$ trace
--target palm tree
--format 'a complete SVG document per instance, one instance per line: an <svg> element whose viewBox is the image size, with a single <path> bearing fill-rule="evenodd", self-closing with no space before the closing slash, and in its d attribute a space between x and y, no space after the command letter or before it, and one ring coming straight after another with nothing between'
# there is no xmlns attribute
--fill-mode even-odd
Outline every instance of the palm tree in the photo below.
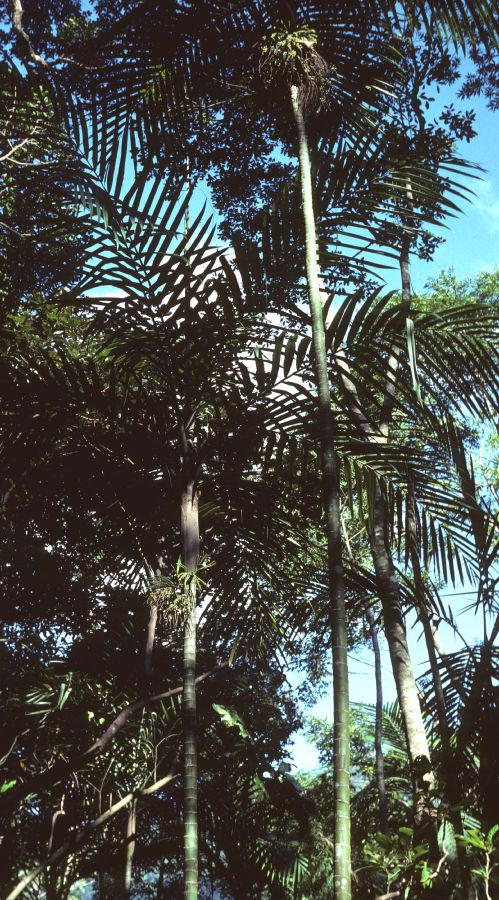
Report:
<svg viewBox="0 0 499 900"><path fill-rule="evenodd" d="M94 453L102 452L102 440L86 430L85 420L96 415L107 435L103 442L112 461L109 485L128 463L142 471L134 490L144 494L145 509L134 493L117 498L118 510L112 515L125 542L125 559L136 556L135 541L148 571L155 573L151 593L157 620L158 602L171 594L172 572L176 569L183 587L184 651L183 663L185 896L197 896L198 866L196 695L196 628L199 576L199 485L204 484L206 505L224 506L218 494L228 473L236 525L231 514L218 520L218 537L213 547L223 567L228 555L239 566L238 532L243 530L252 561L252 579L258 578L262 533L266 533L266 553L261 565L261 579L268 582L269 555L278 548L274 562L277 578L281 577L286 544L293 532L289 522L284 537L282 521L269 538L268 519L273 515L273 502L243 529L242 520L263 491L253 499L255 454L270 427L257 409L266 393L271 392L282 366L283 349L278 345L268 359L269 374L259 366L253 374L242 362L255 317L251 304L247 304L224 252L211 245L215 226L201 211L183 233L179 230L190 196L178 203L181 187L142 171L129 187L123 180L129 135L118 116L109 118L106 136L96 131L90 138L82 114L66 96L67 130L77 155L69 170L76 194L76 211L90 227L91 237L80 284L62 299L86 308L86 328L93 321L98 334L93 349L102 371L84 372L84 357L71 359L56 342L52 354L40 354L34 379L23 352L14 357L11 386L15 409L22 393L25 405L38 404L43 395L52 406L56 420L74 410L67 423L68 443L90 442ZM133 396L129 434L142 425L144 429L137 463L133 448L124 456L115 432L125 428L127 402L118 403L115 379L123 381L124 397ZM169 487L161 504L157 489L153 507L148 506L158 470ZM240 588L222 570L217 583L224 586L223 604ZM57 453L63 438L47 429L44 439L50 457ZM148 681L153 668L154 630L149 624L146 657ZM234 465L234 451L242 437L246 444L243 458ZM25 785L8 796L9 803L26 795ZM175 563L176 531L180 537L181 560ZM249 630L241 646L247 649L256 630ZM67 777L67 766L44 779ZM137 579L137 559L130 573ZM128 859L127 884L131 876Z"/></svg>
<svg viewBox="0 0 499 900"><path fill-rule="evenodd" d="M385 598L385 624L391 637L395 670L401 695L405 695L404 712L413 765L419 757L429 758L421 717L417 712L418 707L414 681L411 677L410 664L401 616L400 599L394 590L394 575L389 558L384 549L386 542L385 526L387 510L378 485L376 489L377 503L372 532L380 590ZM291 93L297 130L300 138L300 164L302 183L303 208L306 224L307 271L316 357L317 374L320 380L324 354L317 354L317 348L321 349L322 312L319 321L318 310L319 295L316 265L313 261L317 242L312 229L315 222L311 201L310 178L307 185L307 173L310 169L307 158L307 147L302 105L299 96L298 85L290 85L298 89ZM329 389L323 380L322 398L320 404L322 423L323 452L327 440L334 453L329 460L330 510L334 513L336 484L333 479L335 462L331 412ZM464 28L461 18L461 10L451 4L443 15L444 23L453 28L458 38L462 39ZM336 554L336 564L341 566L341 557L337 557L340 545L339 522L333 514L328 535L330 547ZM314 47L309 35L294 42L304 59L313 58ZM183 23L174 22L172 30L182 34ZM191 74L196 72L190 58L185 67ZM481 25L489 19L483 9L479 14ZM268 21L262 13L260 26L268 30ZM119 31L115 26L112 35L114 39ZM379 7L383 14L392 10ZM192 27L187 12L185 21ZM105 35L100 40L101 46L106 40ZM472 18L476 24L476 11ZM441 9L436 9L437 14L441 14ZM341 603L336 609L341 612ZM339 578L334 581L340 585Z"/></svg>
<svg viewBox="0 0 499 900"><path fill-rule="evenodd" d="M322 305L320 295L317 256L317 238L312 198L311 170L304 119L304 97L312 103L326 88L326 65L314 49L315 35L311 29L305 28L291 33L274 33L263 47L259 69L265 80L269 80L269 73L285 71L288 82L289 97L296 123L299 151L302 197L305 225L306 264L309 300L312 317L312 336L317 380L322 460L324 507L326 516L330 583L330 616L333 644L333 665L336 735L335 860L335 896L350 897L349 772L348 679L346 621L340 527L338 470L334 434L335 429L331 406Z"/></svg>
<svg viewBox="0 0 499 900"><path fill-rule="evenodd" d="M327 66L315 49L316 35L312 29L305 27L294 31L275 31L263 44L260 68L264 80L268 85L278 78L287 82L289 100L296 124L303 217L304 222L307 287L312 326L312 341L317 387L318 415L322 464L323 501L326 524L330 599L329 612L332 640L334 705L334 779L335 789L334 812L335 829L334 856L334 896L348 899L351 893L350 848L350 754L347 634L340 513L338 458L335 443L335 424L332 410L322 301L320 287L318 259L318 239L314 209L310 159L304 114L314 110L325 97Z"/></svg>

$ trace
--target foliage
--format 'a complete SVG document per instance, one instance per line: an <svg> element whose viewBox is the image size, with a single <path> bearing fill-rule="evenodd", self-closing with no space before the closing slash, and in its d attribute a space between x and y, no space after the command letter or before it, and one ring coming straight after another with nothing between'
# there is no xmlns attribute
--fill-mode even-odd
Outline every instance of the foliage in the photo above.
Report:
<svg viewBox="0 0 499 900"><path fill-rule="evenodd" d="M454 141L472 136L472 116L448 109L436 124L423 110L430 90L457 77L457 49L480 36L473 52L478 71L465 90L492 89L493 12L486 3L340 3L333 21L328 4L221 4L96 3L91 14L72 0L13 6L25 16L10 35L0 73L0 154L6 167L0 203L1 294L1 513L4 629L0 660L7 699L2 710L0 806L7 863L1 874L2 894L35 871L25 895L69 898L89 884L100 897L123 893L125 850L133 856L133 896L182 896L182 796L178 762L182 744L181 628L185 585L194 584L199 597L198 717L201 893L231 897L286 898L332 896L332 729L314 718L308 726L324 769L295 780L288 771L287 742L303 721L283 673L291 663L311 674L310 696L327 667L330 631L310 318L304 309L304 241L291 112L277 97L282 82L300 87L308 118L330 388L337 428L349 644L367 641L366 603L380 629L387 628L386 606L371 555L375 518L383 510L383 543L394 568L402 615L412 610L429 644L436 618L459 630L440 588L473 586L486 626L483 641L435 656L419 687L436 780L427 802L438 833L420 834L414 819L414 769L407 746L407 719L396 705L352 707L352 822L355 892L363 898L394 890L411 897L447 896L462 882L461 858L491 894L495 875L497 660L497 466L481 452L495 447L487 423L497 411L497 272L463 283L446 271L416 297L381 293L382 266L404 262L410 251L430 260L437 239L429 230L457 212L475 169L455 155ZM201 560L194 574L181 564L178 508L187 458L193 461L200 498ZM373 734L380 725L391 834L380 831ZM456 808L463 817L463 837L453 838ZM136 809L135 840L128 833Z"/></svg>
<svg viewBox="0 0 499 900"><path fill-rule="evenodd" d="M496 836L499 831L499 825L495 825L485 834L475 829L471 829L463 835L457 835L455 839L461 843L473 853L479 850L481 866L473 871L483 883L487 898L492 896L493 885L499 883L498 877L494 872L499 866L498 848L497 843Z"/></svg>

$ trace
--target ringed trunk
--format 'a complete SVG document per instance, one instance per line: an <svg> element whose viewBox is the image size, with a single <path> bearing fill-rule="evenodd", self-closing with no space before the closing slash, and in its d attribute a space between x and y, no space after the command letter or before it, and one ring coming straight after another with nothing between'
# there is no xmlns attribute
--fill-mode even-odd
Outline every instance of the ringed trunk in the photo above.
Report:
<svg viewBox="0 0 499 900"><path fill-rule="evenodd" d="M413 780L415 805L415 827L420 829L428 815L428 792L434 781L430 759L430 754L421 709L420 700L409 651L405 626L403 618L399 588L391 555L386 540L386 512L384 499L378 483L375 491L374 514L374 527L371 537L373 561L378 589L383 611L385 634L388 644L397 694L405 730Z"/></svg>
<svg viewBox="0 0 499 900"><path fill-rule="evenodd" d="M351 900L350 845L350 745L347 632L342 555L338 463L335 445L335 425L332 411L317 254L317 235L313 204L311 170L306 129L297 86L292 85L290 90L292 107L298 135L300 180L305 233L307 287L312 324L312 338L317 384L322 470L323 500L326 519L330 597L330 621L332 636L333 687L334 695L334 808L333 813L335 824L334 877L334 900Z"/></svg>
<svg viewBox="0 0 499 900"><path fill-rule="evenodd" d="M134 852L135 853L136 833L137 801L135 798L130 804L127 818L126 841L126 855L125 868L124 891L124 896L126 900L131 896L132 877Z"/></svg>
<svg viewBox="0 0 499 900"><path fill-rule="evenodd" d="M421 568L418 550L414 488L414 478L410 474L408 482L407 507L407 527L411 562L418 610L423 627L435 694L439 734L442 748L443 768L446 778L444 789L450 808L449 817L455 834L463 834L464 830L460 807L464 804L457 774L456 761L452 750L450 729L447 718L444 689L441 678L432 626L425 603L423 574ZM458 842L456 846L457 863L460 871L464 900L474 900L474 892L464 847Z"/></svg>
<svg viewBox="0 0 499 900"><path fill-rule="evenodd" d="M184 584L185 600L185 610L183 672L184 783L184 808L183 812L184 834L184 900L198 900L198 829L197 806L197 732L196 709L196 593L195 574L197 569L199 556L199 532L198 497L193 478L185 485L181 499L181 537L183 564L186 575Z"/></svg>
<svg viewBox="0 0 499 900"><path fill-rule="evenodd" d="M158 613L158 608L156 604L151 606L147 632L144 662L144 675L146 684L150 682L152 675L152 660L157 623Z"/></svg>
<svg viewBox="0 0 499 900"><path fill-rule="evenodd" d="M412 776L415 806L414 815L415 827L421 838L434 842L428 796L429 790L434 782L429 750L418 691L411 661L402 611L400 592L386 530L387 514L386 505L379 483L376 483L374 502L374 525L371 535L371 551L378 589L383 612L385 634L389 649L394 679L406 737ZM402 353L403 341L400 334L396 339L389 358L380 429L385 442L388 438L394 405L398 370ZM411 299L410 264L410 238L406 234L402 239L401 251L399 260L402 286L401 317L403 328L410 311ZM408 201L411 202L410 184L408 186Z"/></svg>
<svg viewBox="0 0 499 900"><path fill-rule="evenodd" d="M367 602L366 607L366 616L369 627L373 650L375 670L376 698L375 733L374 737L375 755L375 769L379 803L379 815L380 829L383 834L389 835L388 814L388 805L386 789L383 752L382 747L383 717L383 699L381 657L377 631L372 610Z"/></svg>

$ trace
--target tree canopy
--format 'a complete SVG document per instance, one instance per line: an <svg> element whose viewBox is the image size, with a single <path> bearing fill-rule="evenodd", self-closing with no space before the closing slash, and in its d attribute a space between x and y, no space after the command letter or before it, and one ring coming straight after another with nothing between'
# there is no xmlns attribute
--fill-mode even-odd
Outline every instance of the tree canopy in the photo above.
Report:
<svg viewBox="0 0 499 900"><path fill-rule="evenodd" d="M3 630L0 652L3 680L0 798L2 896L36 898L145 897L277 898L477 898L495 896L498 882L497 634L498 465L497 460L499 271L464 280L431 264L445 226L471 199L480 168L460 156L459 145L474 138L474 114L460 103L433 115L432 91L459 89L461 101L481 92L495 109L497 22L489 2L232 2L65 0L43 4L13 0L0 19L6 40L0 66L0 239L3 255L0 277L0 506ZM363 703L352 702L349 683L350 654L359 647L372 648L373 690ZM319 750L320 769L291 773L291 737L304 727ZM463 633L457 598L467 590L484 625L480 637ZM333 705L328 720L306 717L332 670ZM398 700L385 703L381 648L386 647ZM410 268L415 257L428 263L427 288L414 293ZM409 623L425 648L427 671L418 678ZM386 290L387 272L399 272L399 289Z"/></svg>

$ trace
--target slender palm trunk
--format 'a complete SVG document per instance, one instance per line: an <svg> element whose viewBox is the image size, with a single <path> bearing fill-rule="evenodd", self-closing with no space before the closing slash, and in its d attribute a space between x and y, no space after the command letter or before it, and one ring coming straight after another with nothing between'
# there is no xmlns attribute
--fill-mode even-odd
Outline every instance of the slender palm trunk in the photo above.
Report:
<svg viewBox="0 0 499 900"><path fill-rule="evenodd" d="M350 747L347 633L342 557L338 463L335 445L335 425L332 413L317 252L317 237L313 203L310 159L304 119L296 86L291 86L291 102L298 133L300 179L305 230L307 284L312 324L312 335L318 394L318 408L321 446L323 493L326 522L330 592L330 620L332 635L333 681L334 697L334 816L335 826L334 893L335 900L348 900L351 896L350 849Z"/></svg>
<svg viewBox="0 0 499 900"><path fill-rule="evenodd" d="M369 626L373 650L375 670L376 698L375 733L374 739L375 751L375 767L379 804L379 815L380 829L383 834L389 834L388 815L388 805L386 789L382 743L383 719L383 694L380 650L377 631L372 610L370 606L366 603L366 616Z"/></svg>
<svg viewBox="0 0 499 900"><path fill-rule="evenodd" d="M460 810L463 798L458 781L456 763L451 744L451 736L447 718L445 695L439 668L433 630L425 603L423 578L418 551L414 489L414 481L411 474L408 482L407 505L407 525L409 548L419 615L423 626L435 695L439 735L442 748L442 765L445 781L444 791L448 800L450 809L449 817L455 834L463 834L463 822ZM473 900L474 892L464 847L457 843L457 858L463 889L464 900Z"/></svg>
<svg viewBox="0 0 499 900"><path fill-rule="evenodd" d="M428 790L433 781L429 751L421 709L420 701L409 652L399 589L386 529L387 515L386 506L380 487L377 483L374 498L374 526L370 534L371 552L384 619L384 631L389 649L394 679L406 736L414 788L415 804L415 822L417 827L428 821ZM343 359L340 376L350 404L350 411L366 438L384 444L388 438L395 400L398 369L403 350L403 337L401 333L395 339L389 358L380 426L375 428L363 413L355 386L349 377L348 369ZM411 294L410 285L409 238L404 238L400 258L402 286L401 320L404 326L410 308Z"/></svg>
<svg viewBox="0 0 499 900"><path fill-rule="evenodd" d="M420 826L426 818L428 789L433 781L429 751L421 709L420 701L411 661L402 611L400 592L386 530L387 514L385 502L379 484L376 484L374 499L374 526L370 534L371 552L379 596L382 605L385 635L389 649L394 679L406 736L414 788L416 826ZM344 370L341 376L343 384L350 402L350 410L366 437L383 442L387 440L395 392L395 377L401 350L398 341L390 355L384 405L384 417L380 427L382 439L364 416L359 405L355 387Z"/></svg>
<svg viewBox="0 0 499 900"><path fill-rule="evenodd" d="M126 841L125 877L124 882L124 896L126 900L131 896L133 861L135 849L136 835L137 799L133 799L130 804L127 818Z"/></svg>
<svg viewBox="0 0 499 900"><path fill-rule="evenodd" d="M153 604L150 609L150 613L148 625L144 661L144 673L146 684L151 680L152 672L152 660L154 645L158 614L158 608L156 604Z"/></svg>
<svg viewBox="0 0 499 900"><path fill-rule="evenodd" d="M374 528L371 537L372 556L383 613L386 637L389 649L396 688L407 740L414 791L416 829L421 832L429 822L428 790L434 782L428 745L419 696L410 656L402 610L400 593L386 531L386 506L379 483L375 490L374 511ZM396 339L390 355L382 414L381 430L384 440L388 439L395 397L398 369L403 349L403 338L401 333ZM404 329L411 303L410 257L410 236L405 234L402 238L400 265L402 288L401 321ZM408 203L412 201L411 189L408 184ZM431 839L431 833L423 836Z"/></svg>
<svg viewBox="0 0 499 900"><path fill-rule="evenodd" d="M387 518L385 504L380 487L376 485L374 511L374 527L371 537L371 548L378 589L383 611L385 636L388 644L397 694L405 729L412 773L415 803L415 823L417 828L421 827L427 818L428 792L434 780L430 760L430 755L417 687L409 651L401 604L400 593L392 558L388 545L386 533L386 522Z"/></svg>
<svg viewBox="0 0 499 900"><path fill-rule="evenodd" d="M181 499L181 538L183 562L186 575L184 586L186 605L184 633L183 722L184 734L184 900L198 900L198 832L197 809L197 733L196 710L196 593L195 574L198 566L199 546L198 496L192 476L184 486Z"/></svg>
<svg viewBox="0 0 499 900"><path fill-rule="evenodd" d="M156 889L156 900L161 900L159 899L163 897L164 883L165 861L162 857L159 867L157 884Z"/></svg>

